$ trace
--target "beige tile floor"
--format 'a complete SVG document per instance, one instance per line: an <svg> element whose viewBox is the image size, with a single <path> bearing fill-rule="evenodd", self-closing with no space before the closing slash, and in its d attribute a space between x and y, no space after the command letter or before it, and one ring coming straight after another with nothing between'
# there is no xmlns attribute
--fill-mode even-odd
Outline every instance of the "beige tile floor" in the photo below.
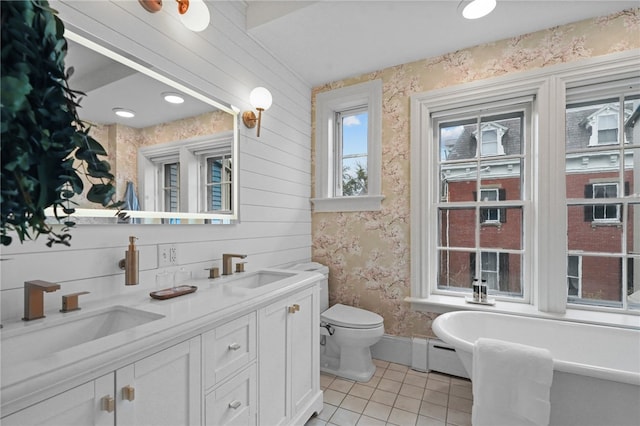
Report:
<svg viewBox="0 0 640 426"><path fill-rule="evenodd" d="M412 370L407 366L374 359L377 369L373 378L367 383L354 382L323 373L321 375L321 387L324 392L324 408L318 415L311 418L304 426L383 426L387 425L408 426L471 426L472 392L471 381L434 372L425 373Z"/></svg>

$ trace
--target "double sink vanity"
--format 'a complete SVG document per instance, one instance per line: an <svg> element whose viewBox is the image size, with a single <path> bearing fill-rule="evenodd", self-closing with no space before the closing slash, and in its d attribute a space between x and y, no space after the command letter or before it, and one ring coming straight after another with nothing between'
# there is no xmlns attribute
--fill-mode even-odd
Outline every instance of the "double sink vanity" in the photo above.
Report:
<svg viewBox="0 0 640 426"><path fill-rule="evenodd" d="M319 286L323 276L317 273L272 269L267 269L211 279L194 280L190 284L199 287L196 292L168 300L151 299L147 290L109 300L109 304L86 304L80 311L50 314L44 319L6 323L0 333L2 362L1 409L3 425L252 425L270 425L303 424L313 413L322 410L322 394L319 384Z"/></svg>

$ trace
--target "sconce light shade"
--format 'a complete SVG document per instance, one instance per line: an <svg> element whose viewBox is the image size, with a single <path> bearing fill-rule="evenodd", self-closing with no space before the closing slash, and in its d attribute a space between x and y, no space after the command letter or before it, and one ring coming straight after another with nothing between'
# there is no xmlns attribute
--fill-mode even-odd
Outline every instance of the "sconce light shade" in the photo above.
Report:
<svg viewBox="0 0 640 426"><path fill-rule="evenodd" d="M207 28L210 22L210 12L203 0L175 0L177 4L177 8L180 19L184 26L192 31L197 32L202 31ZM162 9L162 0L138 0L142 7L150 13L156 13Z"/></svg>
<svg viewBox="0 0 640 426"><path fill-rule="evenodd" d="M257 125L257 137L260 137L260 128L262 111L269 109L272 104L272 96L268 89L261 87L256 87L250 92L249 100L251 104L258 112L257 118L253 111L245 111L242 116L243 122L247 128L253 128Z"/></svg>
<svg viewBox="0 0 640 426"><path fill-rule="evenodd" d="M477 19L485 16L492 12L496 5L496 0L464 0L459 3L458 8L464 18L469 19Z"/></svg>
<svg viewBox="0 0 640 426"><path fill-rule="evenodd" d="M180 15L181 22L189 29L195 32L200 32L207 28L210 22L210 12L203 0L188 0L188 10Z"/></svg>
<svg viewBox="0 0 640 426"><path fill-rule="evenodd" d="M269 109L272 104L272 96L268 89L261 87L256 87L251 91L249 99L252 106L257 110L265 110Z"/></svg>

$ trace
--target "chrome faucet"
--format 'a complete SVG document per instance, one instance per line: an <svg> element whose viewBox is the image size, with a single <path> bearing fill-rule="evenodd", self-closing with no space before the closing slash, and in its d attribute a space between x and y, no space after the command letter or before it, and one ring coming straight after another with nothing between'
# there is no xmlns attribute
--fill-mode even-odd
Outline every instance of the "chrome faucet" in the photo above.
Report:
<svg viewBox="0 0 640 426"><path fill-rule="evenodd" d="M44 292L52 292L60 289L60 285L58 284L40 280L34 280L24 282L24 315L23 320L28 321L45 317L44 312Z"/></svg>
<svg viewBox="0 0 640 426"><path fill-rule="evenodd" d="M232 268L232 258L235 258L234 257L243 259L247 257L247 255L239 254L224 254L222 255L223 263L223 270L222 275L230 275L233 273Z"/></svg>

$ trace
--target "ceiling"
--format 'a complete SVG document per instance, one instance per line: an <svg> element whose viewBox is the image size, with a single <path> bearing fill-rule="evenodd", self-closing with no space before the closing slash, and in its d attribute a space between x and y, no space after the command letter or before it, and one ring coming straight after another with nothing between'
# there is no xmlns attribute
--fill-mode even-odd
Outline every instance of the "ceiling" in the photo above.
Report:
<svg viewBox="0 0 640 426"><path fill-rule="evenodd" d="M411 1L369 0L322 0L318 1L302 0L277 1L256 0L247 2L247 29L250 34L307 83L314 87L326 83L404 63L436 56L480 44L499 40L593 17L602 16L639 5L638 1L596 0L579 1L569 0L499 0L496 8L489 16L476 20L466 20L456 11L460 0L415 0Z"/></svg>
<svg viewBox="0 0 640 426"><path fill-rule="evenodd" d="M212 106L180 92L185 102L179 105L169 104L162 99L162 93L179 91L106 56L67 38L68 48L64 66L75 69L69 80L70 87L86 94L81 99L78 114L84 122L106 124L118 123L134 128L142 128L194 116L216 110ZM135 111L136 116L132 118L122 118L115 115L113 109L118 107Z"/></svg>

